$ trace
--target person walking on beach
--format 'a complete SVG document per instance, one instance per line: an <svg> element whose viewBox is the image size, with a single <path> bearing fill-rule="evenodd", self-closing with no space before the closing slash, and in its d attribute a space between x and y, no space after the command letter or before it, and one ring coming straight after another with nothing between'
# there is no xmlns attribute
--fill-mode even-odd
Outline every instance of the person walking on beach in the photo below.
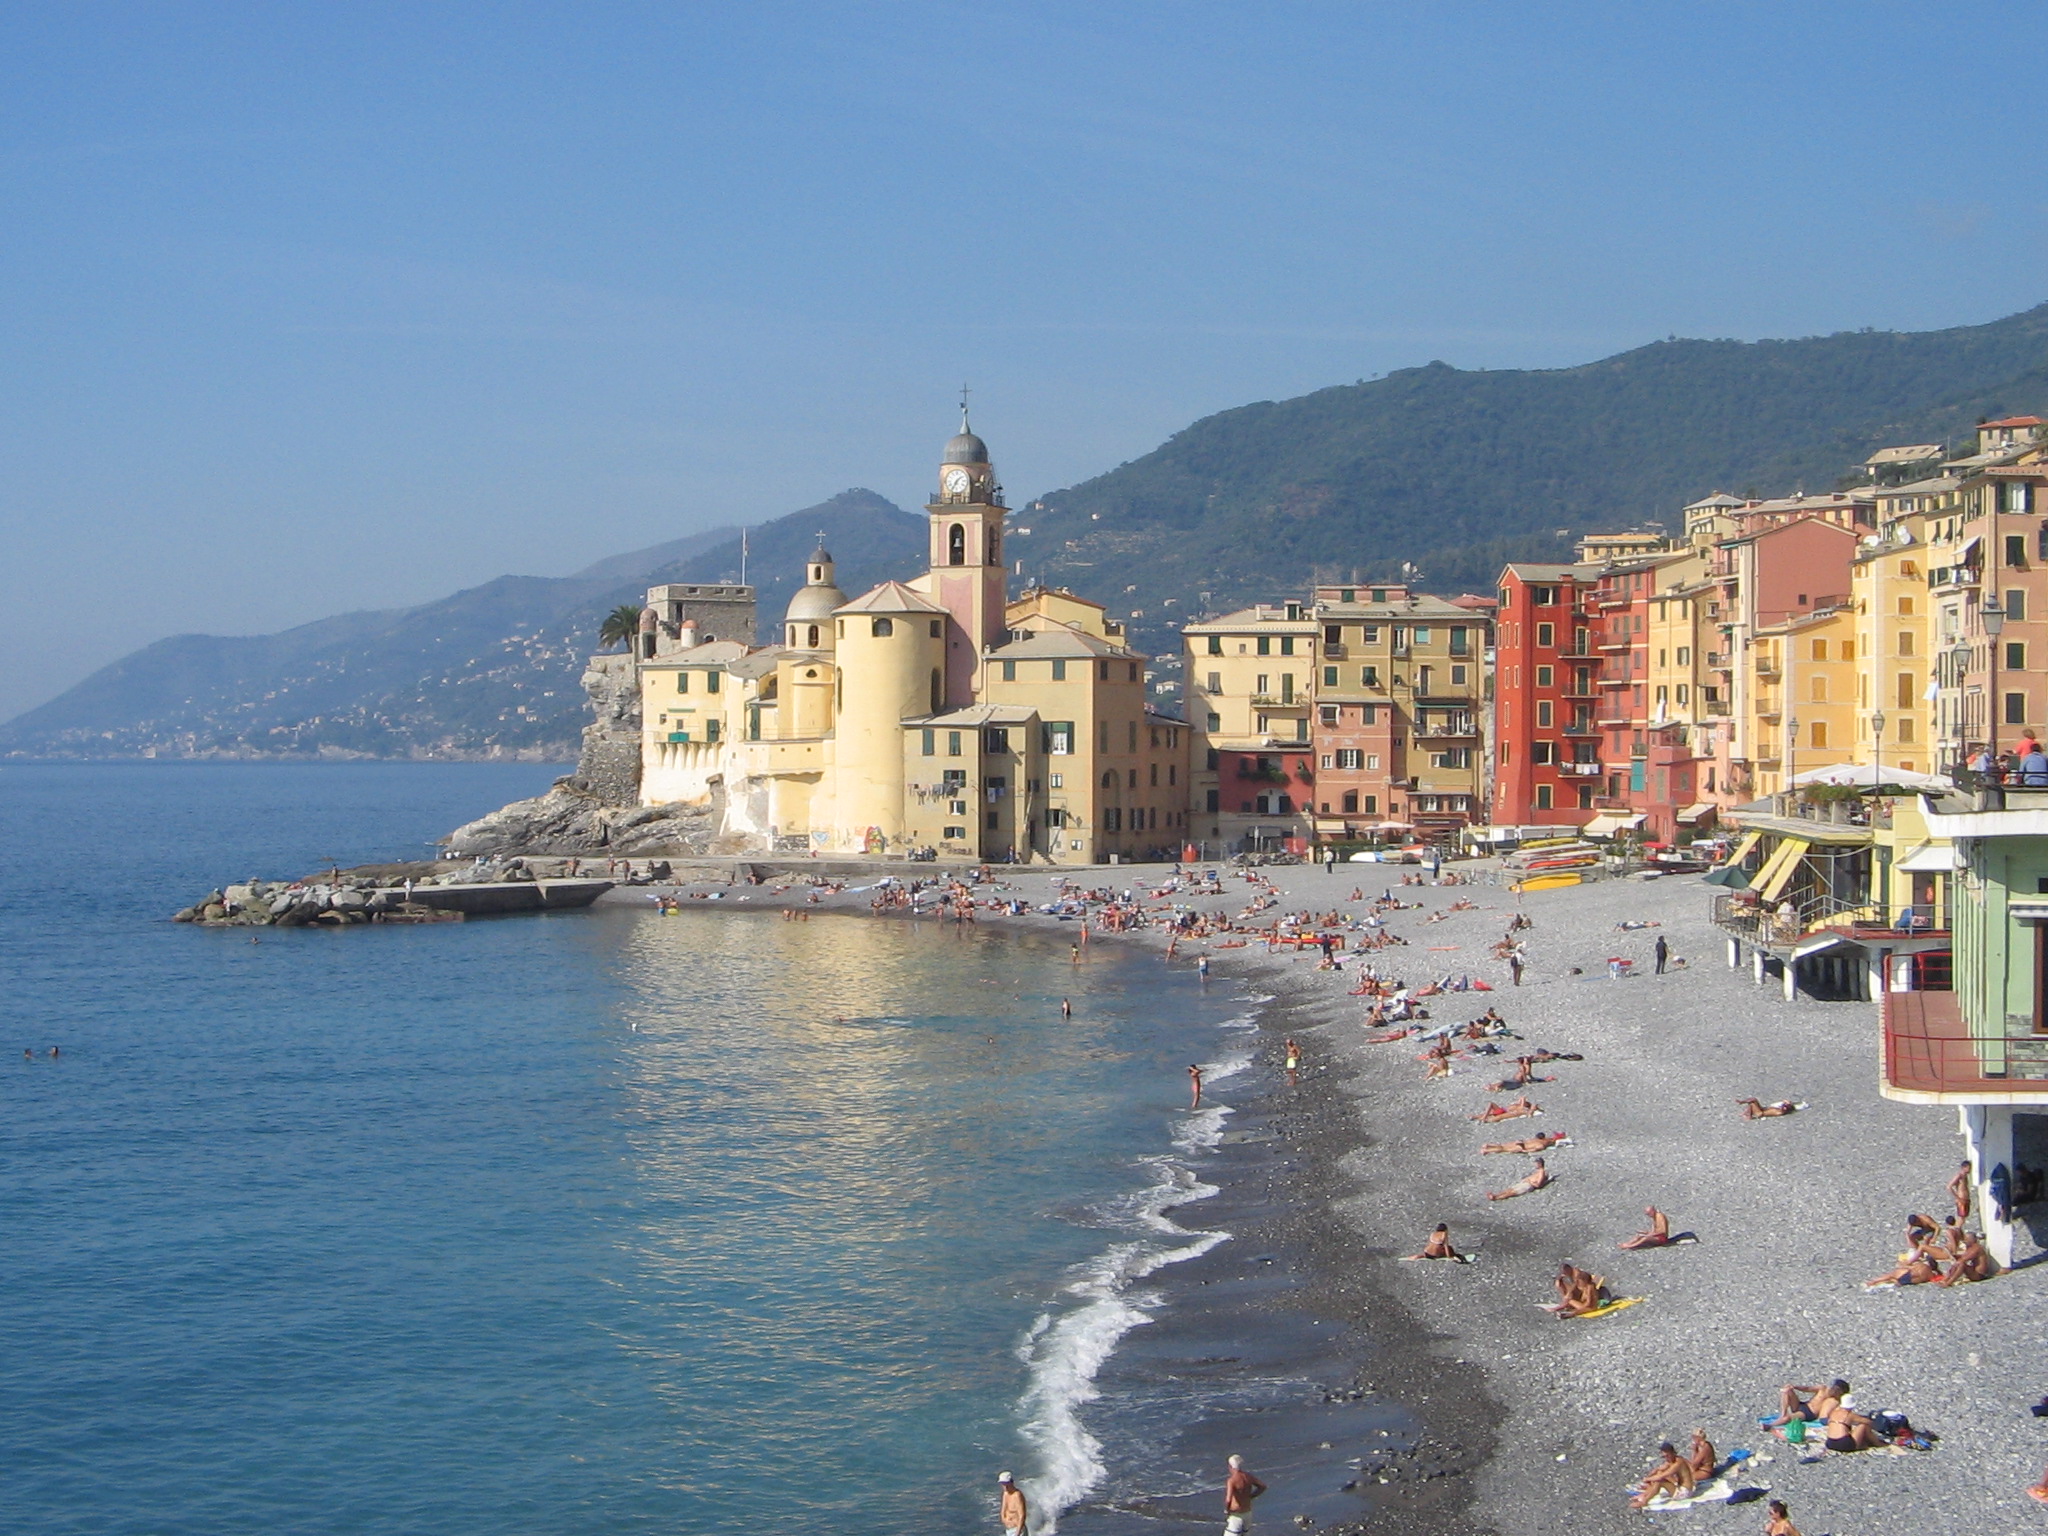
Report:
<svg viewBox="0 0 2048 1536"><path fill-rule="evenodd" d="M1191 1084L1191 1109L1200 1108L1203 1084L1203 1072L1199 1064L1191 1064L1187 1069Z"/></svg>
<svg viewBox="0 0 2048 1536"><path fill-rule="evenodd" d="M1210 972L1210 958L1206 954L1198 958L1197 970L1199 978L1206 980Z"/></svg>
<svg viewBox="0 0 2048 1536"><path fill-rule="evenodd" d="M1522 984L1524 961L1518 949L1510 954L1509 961L1513 986L1519 988Z"/></svg>
<svg viewBox="0 0 2048 1536"><path fill-rule="evenodd" d="M1026 1498L1009 1471L999 1473L998 1481L1000 1493L999 1518L1005 1536L1025 1536L1028 1518L1028 1506Z"/></svg>
<svg viewBox="0 0 2048 1536"><path fill-rule="evenodd" d="M1249 1529L1249 1518L1254 1500L1268 1490L1267 1486L1244 1466L1242 1455L1232 1454L1228 1459L1229 1473L1225 1486L1226 1536L1243 1536Z"/></svg>
<svg viewBox="0 0 2048 1536"><path fill-rule="evenodd" d="M1655 941L1654 954L1655 974L1660 975L1666 974L1669 955L1669 947L1666 939L1661 933Z"/></svg>
<svg viewBox="0 0 2048 1536"><path fill-rule="evenodd" d="M1300 1063L1300 1047L1291 1037L1285 1041L1285 1068L1287 1072L1290 1086L1298 1086L1298 1074Z"/></svg>

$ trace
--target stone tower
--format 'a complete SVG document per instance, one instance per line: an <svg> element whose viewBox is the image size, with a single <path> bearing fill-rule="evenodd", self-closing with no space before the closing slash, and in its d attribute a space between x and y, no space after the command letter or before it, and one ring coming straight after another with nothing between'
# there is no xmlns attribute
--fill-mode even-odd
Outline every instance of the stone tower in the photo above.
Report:
<svg viewBox="0 0 2048 1536"><path fill-rule="evenodd" d="M950 708L971 705L982 649L1002 642L1006 632L1006 590L1003 543L1005 509L985 443L971 431L964 406L960 431L944 446L937 495L927 508L930 519L930 572L924 588L951 616L947 627L944 705Z"/></svg>

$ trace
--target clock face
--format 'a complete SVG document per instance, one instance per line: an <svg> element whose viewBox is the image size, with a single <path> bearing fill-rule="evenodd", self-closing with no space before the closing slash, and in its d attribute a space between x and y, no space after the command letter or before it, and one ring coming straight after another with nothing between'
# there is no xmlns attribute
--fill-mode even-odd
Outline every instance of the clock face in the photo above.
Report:
<svg viewBox="0 0 2048 1536"><path fill-rule="evenodd" d="M942 480L943 489L949 494L958 495L967 493L970 483L970 478L966 470L956 467L946 470Z"/></svg>

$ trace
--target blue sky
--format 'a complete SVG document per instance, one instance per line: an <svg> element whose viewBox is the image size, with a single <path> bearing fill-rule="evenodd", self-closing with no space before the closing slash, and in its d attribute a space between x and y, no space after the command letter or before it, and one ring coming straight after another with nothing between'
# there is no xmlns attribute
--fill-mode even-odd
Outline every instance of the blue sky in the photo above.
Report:
<svg viewBox="0 0 2048 1536"><path fill-rule="evenodd" d="M2048 299L2043 105L2011 72L2010 46L2037 36L2037 9L1876 5L984 4L23 5L0 13L0 718L142 643L176 631L260 632L345 609L419 602L506 571L552 574L715 522L765 519L859 484L909 503L922 496L963 379L1016 500L1136 457L1200 414L1441 358L1464 367L1572 364L1668 334L1751 337L1976 323Z"/></svg>

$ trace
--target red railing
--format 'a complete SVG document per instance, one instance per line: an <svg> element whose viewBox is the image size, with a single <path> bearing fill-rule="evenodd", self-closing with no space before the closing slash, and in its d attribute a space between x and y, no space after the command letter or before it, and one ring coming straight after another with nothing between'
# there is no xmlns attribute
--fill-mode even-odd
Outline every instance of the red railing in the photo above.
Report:
<svg viewBox="0 0 2048 1536"><path fill-rule="evenodd" d="M1888 1086L1910 1092L1994 1094L2020 1092L2048 1093L2048 1034L1979 1039L1972 1036L1954 991L1884 992L1881 1001L1884 1079Z"/></svg>

